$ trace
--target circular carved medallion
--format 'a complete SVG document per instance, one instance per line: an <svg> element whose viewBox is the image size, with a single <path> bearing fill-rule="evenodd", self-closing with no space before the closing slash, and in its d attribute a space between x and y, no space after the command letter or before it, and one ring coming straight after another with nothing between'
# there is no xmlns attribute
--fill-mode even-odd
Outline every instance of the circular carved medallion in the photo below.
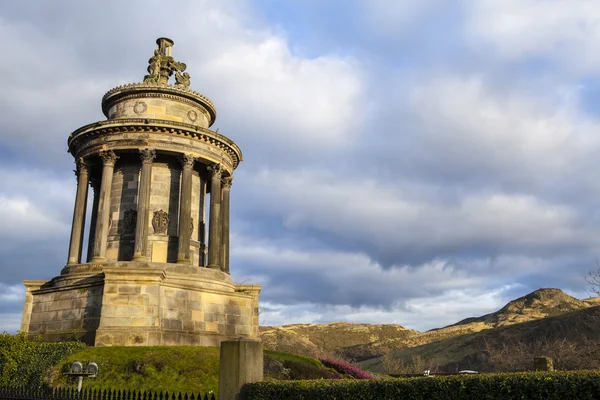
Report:
<svg viewBox="0 0 600 400"><path fill-rule="evenodd" d="M189 110L187 114L189 120L193 122L195 122L197 120L198 116L197 112L194 110Z"/></svg>
<svg viewBox="0 0 600 400"><path fill-rule="evenodd" d="M136 114L140 114L145 112L147 109L147 105L145 102L141 101L138 101L134 104L133 109Z"/></svg>

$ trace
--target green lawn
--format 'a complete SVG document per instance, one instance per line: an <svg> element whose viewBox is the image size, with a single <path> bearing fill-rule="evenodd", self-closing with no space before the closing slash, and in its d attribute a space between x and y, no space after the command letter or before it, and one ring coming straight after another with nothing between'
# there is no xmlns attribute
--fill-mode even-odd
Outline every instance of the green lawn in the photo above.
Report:
<svg viewBox="0 0 600 400"><path fill-rule="evenodd" d="M64 376L63 373L69 372L71 363L78 360L84 364L94 361L99 365L99 377L84 379L83 387L97 389L155 390L175 392L200 393L204 394L213 391L216 395L218 391L219 357L219 347L194 347L190 346L170 347L91 347L75 352L53 367L48 376L50 385L54 387L73 387L76 383L74 378ZM265 356L279 359L289 372L285 379L302 379L306 377L328 377L333 373L315 359L291 354L265 351ZM267 373L265 379L281 379L280 375L271 376Z"/></svg>

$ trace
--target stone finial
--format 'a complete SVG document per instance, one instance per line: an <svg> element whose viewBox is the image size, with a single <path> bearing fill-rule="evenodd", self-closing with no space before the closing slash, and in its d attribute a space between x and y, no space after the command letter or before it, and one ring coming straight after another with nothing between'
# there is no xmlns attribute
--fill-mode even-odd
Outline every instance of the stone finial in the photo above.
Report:
<svg viewBox="0 0 600 400"><path fill-rule="evenodd" d="M156 156L156 150L144 149L140 151L140 160L141 158L143 164L147 164L152 163Z"/></svg>
<svg viewBox="0 0 600 400"><path fill-rule="evenodd" d="M217 163L215 163L213 164L208 166L207 169L209 173L213 176L218 176L220 177L223 171L222 165Z"/></svg>
<svg viewBox="0 0 600 400"><path fill-rule="evenodd" d="M222 177L222 188L225 189L230 189L233 181L233 177L232 176Z"/></svg>
<svg viewBox="0 0 600 400"><path fill-rule="evenodd" d="M118 159L119 158L112 150L108 150L106 151L101 151L99 155L102 160L104 165L114 165Z"/></svg>
<svg viewBox="0 0 600 400"><path fill-rule="evenodd" d="M165 86L168 84L169 77L175 72L176 76L176 82L175 87L180 88L189 88L190 84L190 73L184 72L187 67L185 63L175 61L172 55L172 47L174 43L171 39L165 38L159 38L157 41L158 49L154 49L154 54L148 61L149 65L147 69L148 73L144 78L144 83Z"/></svg>

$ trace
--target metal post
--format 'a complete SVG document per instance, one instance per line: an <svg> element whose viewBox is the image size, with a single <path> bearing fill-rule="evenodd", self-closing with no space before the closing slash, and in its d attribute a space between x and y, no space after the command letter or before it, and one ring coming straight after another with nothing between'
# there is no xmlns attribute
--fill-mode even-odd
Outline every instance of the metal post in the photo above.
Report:
<svg viewBox="0 0 600 400"><path fill-rule="evenodd" d="M83 376L79 376L78 378L77 393L77 399L80 400L81 400L81 392L82 388Z"/></svg>

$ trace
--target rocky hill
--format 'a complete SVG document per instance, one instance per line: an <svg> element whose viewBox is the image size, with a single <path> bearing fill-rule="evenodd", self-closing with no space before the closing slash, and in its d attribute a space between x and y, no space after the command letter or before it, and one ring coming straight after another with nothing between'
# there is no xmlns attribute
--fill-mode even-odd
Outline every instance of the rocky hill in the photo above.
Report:
<svg viewBox="0 0 600 400"><path fill-rule="evenodd" d="M371 343L377 343L391 339L406 340L411 337L421 335L418 331L408 329L398 325L388 324L358 324L340 322L325 324L298 324L282 326L266 326L260 327L260 334L265 348L277 351L299 354L315 357L330 355L336 353L352 358L362 358L356 356L364 352L360 346ZM366 358L377 356L380 353L369 351Z"/></svg>
<svg viewBox="0 0 600 400"><path fill-rule="evenodd" d="M380 325L343 323L290 325L277 327L269 326L261 327L261 336L266 348L274 350L314 356L336 353L356 361L362 361L379 357L384 354L464 335L471 334L487 330L555 316L574 311L581 310L600 304L600 298L580 300L566 294L559 289L548 288L538 290L510 302L498 311L479 317L468 318L452 325L423 332L407 329L401 326L388 324Z"/></svg>
<svg viewBox="0 0 600 400"><path fill-rule="evenodd" d="M501 325L496 328L458 336L402 350L392 353L394 358L401 361L404 365L409 365L417 357L430 365L437 365L442 372L453 372L464 369L474 369L480 371L510 371L531 369L534 356L548 356L554 359L555 367L563 369L591 369L600 368L600 306L592 307L519 323ZM362 361L361 368L377 372L384 372L384 357Z"/></svg>

